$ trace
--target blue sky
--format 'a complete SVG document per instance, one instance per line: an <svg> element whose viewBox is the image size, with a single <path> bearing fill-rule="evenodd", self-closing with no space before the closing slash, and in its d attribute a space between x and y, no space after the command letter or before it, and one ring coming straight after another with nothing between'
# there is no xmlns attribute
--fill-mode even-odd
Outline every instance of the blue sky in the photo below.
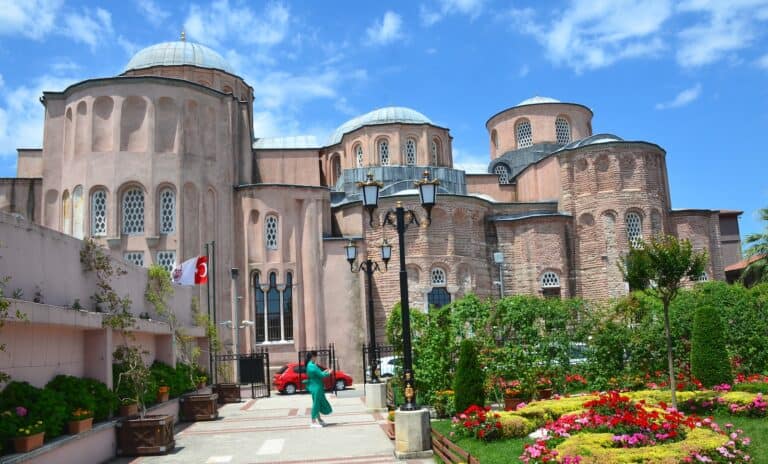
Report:
<svg viewBox="0 0 768 464"><path fill-rule="evenodd" d="M203 43L220 52L255 90L254 118L256 136L314 134L324 140L334 128L353 116L387 105L409 106L424 113L436 123L452 130L455 163L469 171L483 170L489 160L485 122L492 114L537 94L586 105L594 111L593 131L614 133L628 140L647 140L666 149L673 208L740 209L742 233L762 231L755 210L768 206L768 164L763 137L768 131L768 0L702 0L670 1L576 0L557 2L519 2L480 0L426 0L382 2L261 2L226 0L208 2L25 0L0 0L0 177L15 176L15 148L41 146L43 109L38 100L42 90L59 90L82 79L118 75L135 51L152 44L177 39L184 29L188 40Z"/></svg>

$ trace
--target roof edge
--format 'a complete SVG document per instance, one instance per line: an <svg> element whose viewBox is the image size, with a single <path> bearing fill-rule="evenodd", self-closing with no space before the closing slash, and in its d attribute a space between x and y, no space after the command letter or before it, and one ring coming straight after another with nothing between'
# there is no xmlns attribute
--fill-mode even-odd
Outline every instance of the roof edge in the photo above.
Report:
<svg viewBox="0 0 768 464"><path fill-rule="evenodd" d="M534 103L522 105L515 105L499 111L493 115L487 120L485 124L487 129L490 121L501 114L514 109L519 108L523 108L532 106L545 105L567 105L580 107L588 111L592 117L594 113L590 108L585 105L578 103L567 102L563 101L564 102L552 102Z"/></svg>

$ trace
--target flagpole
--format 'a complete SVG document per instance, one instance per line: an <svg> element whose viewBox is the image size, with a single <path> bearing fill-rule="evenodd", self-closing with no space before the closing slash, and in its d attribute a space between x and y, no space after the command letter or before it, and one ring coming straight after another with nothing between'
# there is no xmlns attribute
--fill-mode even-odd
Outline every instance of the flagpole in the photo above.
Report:
<svg viewBox="0 0 768 464"><path fill-rule="evenodd" d="M209 336L209 345L208 349L209 353L209 371L211 378L212 383L216 383L215 375L214 362L214 354L213 350L212 341ZM206 282L207 311L209 322L211 319L211 303L210 282L209 278ZM207 260L210 262L209 249L209 244L205 243L204 247Z"/></svg>
<svg viewBox="0 0 768 464"><path fill-rule="evenodd" d="M213 239L210 243L211 250L210 263L211 267L210 271L211 273L208 280L209 282L212 280L212 300L213 308L212 306L213 318L213 325L218 332L217 318L216 297L216 261L215 242ZM217 378L218 381L218 375Z"/></svg>

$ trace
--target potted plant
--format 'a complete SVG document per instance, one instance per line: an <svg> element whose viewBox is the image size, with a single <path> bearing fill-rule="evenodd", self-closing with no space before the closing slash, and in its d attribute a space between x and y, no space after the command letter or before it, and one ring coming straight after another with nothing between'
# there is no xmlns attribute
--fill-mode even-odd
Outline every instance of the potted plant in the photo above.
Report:
<svg viewBox="0 0 768 464"><path fill-rule="evenodd" d="M194 379L196 387L199 390L204 389L207 383L207 376L205 375L196 375Z"/></svg>
<svg viewBox="0 0 768 464"><path fill-rule="evenodd" d="M69 423L68 421L68 433L74 435L90 430L92 428L93 420L93 412L89 410L81 408L78 408L71 412Z"/></svg>
<svg viewBox="0 0 768 464"><path fill-rule="evenodd" d="M504 408L507 411L514 411L517 409L518 405L526 402L523 391L523 383L519 380L511 380L513 381L504 382L503 388Z"/></svg>
<svg viewBox="0 0 768 464"><path fill-rule="evenodd" d="M390 440L395 440L395 410L389 410L388 412L386 425L385 426L385 431Z"/></svg>
<svg viewBox="0 0 768 464"><path fill-rule="evenodd" d="M170 387L163 385L158 388L157 397L157 402L160 403L165 402L169 400L170 391Z"/></svg>
<svg viewBox="0 0 768 464"><path fill-rule="evenodd" d="M20 453L27 452L38 448L43 445L45 432L44 424L42 420L35 420L29 418L27 409L21 406L15 408L16 437L13 438L15 451Z"/></svg>
<svg viewBox="0 0 768 464"><path fill-rule="evenodd" d="M537 398L542 399L548 399L552 397L553 391L552 385L552 381L549 377L545 376L540 376L536 381Z"/></svg>

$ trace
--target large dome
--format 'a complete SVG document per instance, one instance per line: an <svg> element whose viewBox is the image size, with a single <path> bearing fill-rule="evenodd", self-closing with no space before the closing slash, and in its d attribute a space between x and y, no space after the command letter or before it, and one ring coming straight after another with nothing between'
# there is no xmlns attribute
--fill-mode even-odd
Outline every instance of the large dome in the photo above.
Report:
<svg viewBox="0 0 768 464"><path fill-rule="evenodd" d="M126 65L125 71L156 66L167 66L188 65L222 70L233 74L233 69L220 54L205 46L199 44L183 41L175 41L156 44L143 49L136 53Z"/></svg>
<svg viewBox="0 0 768 464"><path fill-rule="evenodd" d="M551 103L561 103L560 101L553 98L541 96L535 96L524 100L516 105L514 106L516 107L534 104Z"/></svg>
<svg viewBox="0 0 768 464"><path fill-rule="evenodd" d="M328 146L338 144L344 135L366 125L371 125L395 123L422 124L432 124L431 120L423 114L415 110L405 107L384 107L354 118L344 123L336 129L329 139Z"/></svg>

